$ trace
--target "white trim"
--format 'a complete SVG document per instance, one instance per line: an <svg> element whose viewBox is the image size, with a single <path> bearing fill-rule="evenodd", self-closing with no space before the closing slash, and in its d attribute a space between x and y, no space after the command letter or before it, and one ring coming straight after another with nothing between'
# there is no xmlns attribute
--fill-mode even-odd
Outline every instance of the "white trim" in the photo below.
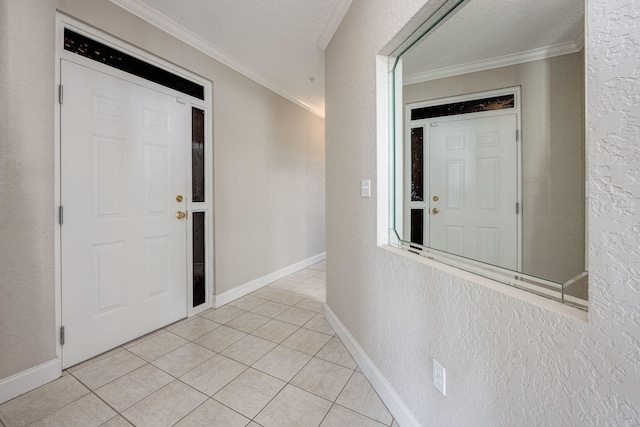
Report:
<svg viewBox="0 0 640 427"><path fill-rule="evenodd" d="M246 283L220 294L213 296L213 307L218 308L235 300L251 293L267 285L298 271L313 265L326 259L326 252L314 256L288 266Z"/></svg>
<svg viewBox="0 0 640 427"><path fill-rule="evenodd" d="M5 402L50 382L60 377L62 372L62 366L60 357L50 361L21 372L0 381L0 404Z"/></svg>
<svg viewBox="0 0 640 427"><path fill-rule="evenodd" d="M324 305L324 316L338 335L362 371L387 407L398 424L407 427L421 427L418 421L401 399L395 390L371 360L359 344L341 322L328 305Z"/></svg>
<svg viewBox="0 0 640 427"><path fill-rule="evenodd" d="M324 110L315 106L301 98L297 97L275 83L265 78L245 64L187 29L138 0L109 0L123 9L149 23L225 65L296 104L318 116L324 119L325 115Z"/></svg>
<svg viewBox="0 0 640 427"><path fill-rule="evenodd" d="M437 79L481 71L523 63L533 61L579 52L582 48L584 42L579 40L584 38L579 36L573 41L552 46L544 47L531 50L489 59L422 72L403 77L404 85L413 84Z"/></svg>
<svg viewBox="0 0 640 427"><path fill-rule="evenodd" d="M317 42L317 47L321 49L324 52L341 23L349 8L353 0L337 0L337 1L325 26Z"/></svg>

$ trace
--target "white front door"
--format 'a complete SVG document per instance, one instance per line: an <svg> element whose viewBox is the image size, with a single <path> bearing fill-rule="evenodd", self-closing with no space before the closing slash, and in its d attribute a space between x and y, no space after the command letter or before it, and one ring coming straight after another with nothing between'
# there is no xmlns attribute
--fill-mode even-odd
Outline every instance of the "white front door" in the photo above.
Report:
<svg viewBox="0 0 640 427"><path fill-rule="evenodd" d="M187 313L186 220L176 218L176 212L184 210L185 202L178 202L176 196L186 196L187 110L174 97L89 67L62 60L61 78L64 89L64 101L61 107L61 202L63 208L63 224L61 228L62 324L65 329L65 343L63 347L63 367L68 367L184 317Z"/></svg>
<svg viewBox="0 0 640 427"><path fill-rule="evenodd" d="M516 113L496 116L432 122L428 127L429 161L429 247L513 270L518 269L518 218L516 205L518 201L517 143L516 139L517 119Z"/></svg>

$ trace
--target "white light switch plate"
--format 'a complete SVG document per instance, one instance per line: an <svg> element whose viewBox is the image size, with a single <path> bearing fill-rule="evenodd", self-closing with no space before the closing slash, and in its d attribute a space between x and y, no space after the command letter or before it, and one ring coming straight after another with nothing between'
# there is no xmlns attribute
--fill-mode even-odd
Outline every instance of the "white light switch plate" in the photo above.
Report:
<svg viewBox="0 0 640 427"><path fill-rule="evenodd" d="M370 179L366 179L361 181L361 197L371 197L371 183Z"/></svg>

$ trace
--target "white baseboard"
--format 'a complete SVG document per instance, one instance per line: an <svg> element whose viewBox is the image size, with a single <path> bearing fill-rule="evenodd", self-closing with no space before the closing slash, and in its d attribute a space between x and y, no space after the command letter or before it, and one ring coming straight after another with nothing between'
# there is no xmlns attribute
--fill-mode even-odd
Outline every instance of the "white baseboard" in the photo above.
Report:
<svg viewBox="0 0 640 427"><path fill-rule="evenodd" d="M251 281L218 295L213 295L212 307L218 308L241 297L249 294L271 283L310 266L311 266L326 259L326 252L317 255L291 265Z"/></svg>
<svg viewBox="0 0 640 427"><path fill-rule="evenodd" d="M54 380L60 377L62 372L62 365L60 357L55 359L14 375L10 377L0 380L0 404L12 399Z"/></svg>
<svg viewBox="0 0 640 427"><path fill-rule="evenodd" d="M403 427L421 427L418 421L402 401L400 397L371 360L362 348L329 307L325 304L324 309L325 317L343 342L362 371L387 407L398 424Z"/></svg>

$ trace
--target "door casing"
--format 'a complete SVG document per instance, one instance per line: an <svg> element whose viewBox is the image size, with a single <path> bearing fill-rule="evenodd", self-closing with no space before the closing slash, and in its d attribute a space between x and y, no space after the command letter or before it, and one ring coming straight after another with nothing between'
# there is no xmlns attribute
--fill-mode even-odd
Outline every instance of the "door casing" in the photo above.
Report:
<svg viewBox="0 0 640 427"><path fill-rule="evenodd" d="M60 327L62 326L61 227L59 215L59 209L61 201L61 159L60 155L61 139L61 112L60 103L61 59L93 67L104 67L104 71L115 76L119 76L163 92L173 92L179 101L193 107L199 108L205 112L205 159L205 203L191 203L191 178L187 179L186 209L190 213L194 211L206 212L206 299L205 303L193 308L192 303L192 279L193 275L192 262L192 223L190 214L187 225L187 317L211 307L214 286L213 253L213 185L212 100L212 82L120 40L105 33L58 12L56 16L55 81L55 142L54 159L55 169L53 219L55 223L54 246L55 278L55 312L56 326L54 331L57 357L61 367L62 344L60 338ZM107 66L64 50L64 28L69 28L107 45L204 86L205 99L201 100ZM191 158L189 149L186 164L187 176L191 176Z"/></svg>
<svg viewBox="0 0 640 427"><path fill-rule="evenodd" d="M411 129L424 126L425 150L423 170L426 178L429 174L428 153L428 128L431 122L455 121L463 118L479 118L510 114L516 114L516 125L518 130L517 147L517 202L520 206L520 210L517 216L517 263L518 269L522 269L522 154L521 109L521 86L473 93L407 104L405 108L405 141L411 133ZM509 109L456 115L410 121L411 113L413 109L501 96L513 94L515 99L514 107ZM428 217L429 201L426 196L424 202L411 202L410 185L404 185L403 204L403 230L404 240L409 241L411 225L411 209L423 208L425 212L425 224L424 229L428 231ZM410 183L410 150L406 144L404 151L404 162L403 183Z"/></svg>

